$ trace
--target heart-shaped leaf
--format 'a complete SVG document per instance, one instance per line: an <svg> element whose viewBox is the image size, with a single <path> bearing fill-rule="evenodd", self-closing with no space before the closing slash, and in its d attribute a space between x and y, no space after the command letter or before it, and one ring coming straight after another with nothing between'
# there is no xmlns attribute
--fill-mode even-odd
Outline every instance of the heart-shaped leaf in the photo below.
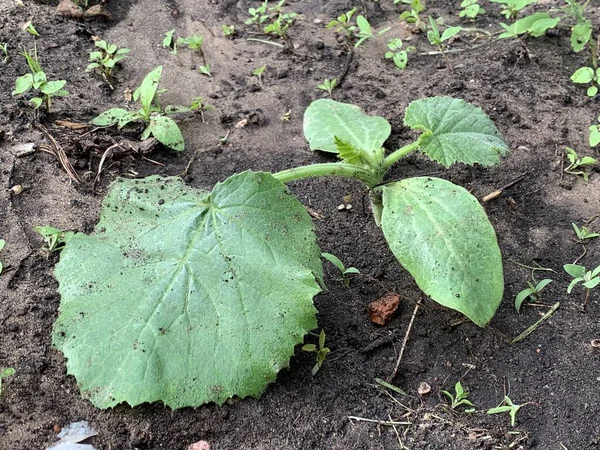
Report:
<svg viewBox="0 0 600 450"><path fill-rule="evenodd" d="M153 176L143 180L120 180L114 184L104 202L100 221L92 235L68 233L55 274L60 284L61 304L53 332L53 343L67 358L68 373L74 375L83 394L99 407L108 408L125 401L132 405L160 401L173 408L200 405L211 401L221 404L229 397L259 396L282 367L287 366L296 344L301 343L305 334L316 326L313 298L320 290L322 267L311 220L301 203L288 192L285 186L269 174L245 172L231 177L208 193L186 187L180 179Z"/></svg>
<svg viewBox="0 0 600 450"><path fill-rule="evenodd" d="M503 273L501 257L495 233L481 205L468 191L443 179L424 177L417 177L386 185L383 190L382 230L393 253L405 269L412 275L420 289L438 303L461 312L478 325L485 326L492 318L503 296Z"/></svg>
<svg viewBox="0 0 600 450"><path fill-rule="evenodd" d="M500 156L506 154L508 149L499 132L489 117L479 108L460 99L448 97L431 97L412 102L407 108L404 121L405 125L425 132L419 137L420 150L430 158L447 167L456 162L471 164L493 165L498 163Z"/></svg>
<svg viewBox="0 0 600 450"><path fill-rule="evenodd" d="M339 153L335 138L348 143L352 146L364 152L370 157L379 155L381 147L391 133L391 128L387 120L381 117L367 115L358 106L342 103L328 99L320 99L311 103L304 115L304 134L309 143L311 150L319 150L334 153Z"/></svg>

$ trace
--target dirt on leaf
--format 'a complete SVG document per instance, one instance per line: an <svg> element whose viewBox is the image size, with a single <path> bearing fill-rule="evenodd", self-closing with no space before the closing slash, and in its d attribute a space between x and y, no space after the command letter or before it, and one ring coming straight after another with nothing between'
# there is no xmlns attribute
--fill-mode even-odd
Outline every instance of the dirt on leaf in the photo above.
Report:
<svg viewBox="0 0 600 450"><path fill-rule="evenodd" d="M568 81L574 70L588 63L587 54L571 51L569 26L562 25L539 38L497 40L498 23L506 21L496 4L484 1L487 13L472 23L458 18L459 1L425 0L425 13L474 30L462 33L449 44L446 60L430 46L424 34L400 22L397 15L407 6L390 1L288 0L284 10L300 14L284 40L263 35L254 25L245 25L249 7L260 7L261 1L238 0L113 0L88 2L110 14L67 18L57 10L58 1L0 0L0 43L7 43L8 58L0 52L0 236L7 244L0 254L4 269L0 277L0 368L14 367L17 373L2 380L0 403L0 449L35 449L51 446L62 426L84 419L99 433L85 442L99 449L182 449L203 440L213 449L510 449L577 450L600 448L600 351L590 343L600 338L600 295L593 291L586 311L582 310L583 291L565 294L570 279L561 266L576 261L591 269L599 264L600 239L576 242L571 223L600 230L600 176L592 166L589 181L564 173L566 145L585 155L598 156L587 144L587 128L598 118L598 100L586 97L585 88ZM46 225L89 233L98 220L100 204L109 184L119 176L181 175L189 185L206 190L240 170L277 171L307 163L335 161L331 156L311 152L302 134L302 115L312 100L329 95L315 87L327 78L340 80L331 97L389 119L393 129L385 148L396 149L416 136L402 123L405 107L414 99L437 95L460 97L482 108L499 128L512 150L496 168L456 166L447 171L417 153L406 158L389 173L390 179L433 174L463 186L479 199L517 180L498 197L483 204L496 231L504 261L506 295L491 325L482 329L424 297L406 271L397 263L367 208L366 191L358 182L335 178L312 179L289 184L313 216L322 251L336 254L345 264L359 269L347 288L332 265L325 264L328 291L316 296L319 328L325 329L330 353L316 376L311 376L315 355L297 348L289 369L284 369L262 397L172 411L158 404L100 410L81 397L74 377L67 376L64 357L51 346L51 332L60 300L52 270L60 255L47 252L33 226ZM156 143L141 147L138 127L124 131L64 124L85 124L108 108L132 106L131 95L146 74L163 64L161 104L186 104L199 95L212 107L199 114L184 116L180 122L187 150L176 153ZM49 79L65 79L70 96L54 99L50 113L33 109L25 96L11 96L17 78L29 70L20 52L34 48ZM377 31L391 26L391 31L354 49L325 24L356 5ZM131 50L109 83L98 74L85 72L94 35ZM211 65L211 77L198 72L203 62L198 53L181 48L175 56L161 44L165 33L174 28L177 36L203 35L204 56ZM371 323L366 306L391 291L403 298L387 327ZM403 71L384 58L388 38L401 37L416 48ZM553 278L536 304L526 303L517 315L513 299L531 280L533 267L536 279ZM415 305L422 299L394 384L408 393L405 397L375 382L391 375ZM442 389L452 392L459 379L477 410L472 414L450 410ZM485 410L499 405L506 394L522 407L512 428L507 414L487 415ZM513 345L509 342L558 302L561 307L527 338ZM600 7L593 1L586 11L598 30ZM36 26L39 38L21 30L28 20ZM431 393L419 396L417 389L423 381L431 385ZM540 1L539 10L564 4L560 1ZM222 25L234 25L233 36L223 36ZM319 329L305 341L316 344ZM260 80L252 72L266 65ZM65 172L65 158L76 175ZM351 210L337 206L352 202Z"/></svg>

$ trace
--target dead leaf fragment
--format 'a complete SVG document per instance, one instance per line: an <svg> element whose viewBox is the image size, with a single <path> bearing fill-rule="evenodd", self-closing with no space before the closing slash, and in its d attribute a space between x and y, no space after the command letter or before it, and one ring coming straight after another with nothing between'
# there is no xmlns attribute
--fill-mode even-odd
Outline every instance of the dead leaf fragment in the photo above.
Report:
<svg viewBox="0 0 600 450"><path fill-rule="evenodd" d="M187 450L210 450L210 444L206 441L199 441L195 443L188 446Z"/></svg>
<svg viewBox="0 0 600 450"><path fill-rule="evenodd" d="M419 395L426 395L430 393L431 391L431 386L426 382L421 382L418 387L417 391Z"/></svg>
<svg viewBox="0 0 600 450"><path fill-rule="evenodd" d="M387 324L398 307L400 300L400 298L398 294L391 292L372 302L367 307L370 320L374 323L383 326Z"/></svg>
<svg viewBox="0 0 600 450"><path fill-rule="evenodd" d="M65 120L56 120L56 125L60 127L68 128L74 130L80 130L87 129L88 125L84 123L78 123Z"/></svg>

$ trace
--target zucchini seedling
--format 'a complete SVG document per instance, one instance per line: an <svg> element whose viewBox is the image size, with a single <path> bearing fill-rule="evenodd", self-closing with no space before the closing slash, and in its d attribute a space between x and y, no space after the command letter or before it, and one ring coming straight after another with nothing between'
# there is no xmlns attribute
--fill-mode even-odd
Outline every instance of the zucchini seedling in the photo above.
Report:
<svg viewBox="0 0 600 450"><path fill-rule="evenodd" d="M502 263L496 235L481 204L468 190L439 177L425 176L400 179L397 171L390 180L386 175L402 158L417 151L446 167L455 163L493 165L509 150L493 123L481 109L455 97L435 97L416 100L406 107L404 125L420 133L417 139L387 154L383 146L391 134L391 125L382 117L366 115L359 107L326 99L313 100L304 114L304 134L311 149L327 152L338 157L338 161L290 168L274 173L248 171L232 175L207 192L186 186L181 178L153 176L143 179L118 179L109 190L94 234L65 233L65 245L54 273L60 284L61 303L53 331L53 345L65 354L69 374L74 375L85 396L97 407L106 408L125 402L133 405L159 401L174 408L212 403L222 404L230 397L259 396L289 361L304 335L317 327L313 297L323 289L323 265L311 216L284 183L324 176L346 177L362 182L368 191L375 226L379 226L392 253L429 299L464 314L482 328L490 322L503 296L504 283Z"/></svg>

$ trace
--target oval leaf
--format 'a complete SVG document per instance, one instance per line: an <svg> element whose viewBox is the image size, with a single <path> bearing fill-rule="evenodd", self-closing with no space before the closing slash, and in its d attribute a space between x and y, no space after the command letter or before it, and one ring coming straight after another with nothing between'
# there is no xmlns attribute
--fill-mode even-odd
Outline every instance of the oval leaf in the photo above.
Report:
<svg viewBox="0 0 600 450"><path fill-rule="evenodd" d="M153 99L154 99L162 73L163 66L159 66L146 75L146 76L139 87L134 92L133 97L136 101L139 99L143 109L147 114L149 114Z"/></svg>
<svg viewBox="0 0 600 450"><path fill-rule="evenodd" d="M104 202L100 221L93 235L68 233L65 237L66 246L54 273L60 284L61 304L53 332L53 344L66 355L68 374L74 375L82 392L96 407L107 408L125 401L131 405L160 401L173 408L200 405L211 401L221 404L230 397L259 396L281 368L287 366L296 344L301 343L305 334L317 325L312 298L321 290L316 280L322 281L322 266L311 219L299 201L289 193L284 185L268 174L247 172L231 177L208 193L186 187L179 178L150 177L143 180L120 180L114 184Z"/></svg>
<svg viewBox="0 0 600 450"><path fill-rule="evenodd" d="M328 99L320 99L311 103L304 114L304 134L309 143L311 150L319 150L334 153L339 153L335 138L349 143L353 146L365 152L370 156L376 155L391 133L391 128L387 120L381 117L367 115L357 106L338 102Z"/></svg>
<svg viewBox="0 0 600 450"><path fill-rule="evenodd" d="M383 190L382 230L393 253L406 270L412 275L421 290L437 302L463 313L479 326L485 326L492 318L503 296L503 273L501 257L495 233L483 209L477 200L463 188L441 179L425 177L417 177L386 185Z"/></svg>
<svg viewBox="0 0 600 450"><path fill-rule="evenodd" d="M469 164L493 165L499 163L499 157L506 154L508 149L499 132L491 120L481 109L462 100L449 97L433 97L414 101L407 108L404 123L411 128L425 131L419 139L421 151L435 161L447 167L456 162L461 162Z"/></svg>
<svg viewBox="0 0 600 450"><path fill-rule="evenodd" d="M154 137L164 145L178 151L183 151L185 146L183 137L178 126L174 120L166 116L158 115L151 116L149 127Z"/></svg>

